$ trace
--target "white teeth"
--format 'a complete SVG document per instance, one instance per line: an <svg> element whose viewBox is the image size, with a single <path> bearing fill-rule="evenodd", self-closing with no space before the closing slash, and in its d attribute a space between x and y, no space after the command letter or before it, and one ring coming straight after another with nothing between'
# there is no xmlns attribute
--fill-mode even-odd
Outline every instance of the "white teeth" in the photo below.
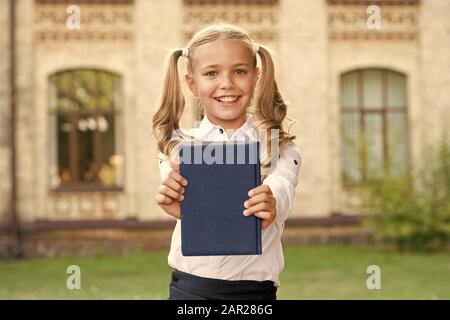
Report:
<svg viewBox="0 0 450 320"><path fill-rule="evenodd" d="M223 97L221 98L215 98L220 102L234 102L240 97Z"/></svg>

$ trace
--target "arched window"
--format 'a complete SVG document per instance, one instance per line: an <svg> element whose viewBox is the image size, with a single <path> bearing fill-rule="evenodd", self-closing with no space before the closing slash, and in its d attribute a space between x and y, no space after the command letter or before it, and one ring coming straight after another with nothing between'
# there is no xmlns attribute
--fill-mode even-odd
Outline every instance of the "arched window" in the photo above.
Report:
<svg viewBox="0 0 450 320"><path fill-rule="evenodd" d="M120 77L113 73L101 70L87 69L72 70L60 72L50 77L50 130L51 152L51 188L72 190L116 188L123 185L123 164L120 99Z"/></svg>
<svg viewBox="0 0 450 320"><path fill-rule="evenodd" d="M344 186L369 182L379 177L384 173L393 176L405 176L408 172L407 141L407 106L406 77L400 73L383 69L365 69L348 72L341 76L341 84L340 99L341 107L342 169Z"/></svg>

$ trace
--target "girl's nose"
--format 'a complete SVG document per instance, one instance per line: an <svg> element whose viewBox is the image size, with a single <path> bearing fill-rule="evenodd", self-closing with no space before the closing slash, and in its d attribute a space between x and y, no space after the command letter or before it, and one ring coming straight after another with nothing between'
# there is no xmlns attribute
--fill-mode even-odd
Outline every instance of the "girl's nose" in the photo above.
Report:
<svg viewBox="0 0 450 320"><path fill-rule="evenodd" d="M231 75L225 75L227 74L223 75L220 87L222 88L220 89L228 89L233 87L234 85L233 80Z"/></svg>

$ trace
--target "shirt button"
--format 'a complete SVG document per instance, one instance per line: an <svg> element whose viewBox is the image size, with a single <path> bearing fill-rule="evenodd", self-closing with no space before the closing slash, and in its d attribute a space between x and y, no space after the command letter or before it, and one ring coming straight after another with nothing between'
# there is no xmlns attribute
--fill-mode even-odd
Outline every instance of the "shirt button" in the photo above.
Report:
<svg viewBox="0 0 450 320"><path fill-rule="evenodd" d="M224 131L221 127L220 129L220 133L223 134L224 132Z"/></svg>

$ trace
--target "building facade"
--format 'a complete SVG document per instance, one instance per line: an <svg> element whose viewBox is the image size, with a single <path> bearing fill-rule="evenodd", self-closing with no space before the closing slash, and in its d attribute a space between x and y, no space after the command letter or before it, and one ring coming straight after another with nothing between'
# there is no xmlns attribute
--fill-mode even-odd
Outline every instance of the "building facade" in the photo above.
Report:
<svg viewBox="0 0 450 320"><path fill-rule="evenodd" d="M336 222L349 223L349 234L354 226L352 217L360 215L360 200L354 190L387 169L394 174L409 174L414 181L416 170L422 166L422 147L424 142L433 143L449 124L450 98L450 2L446 0L390 0L380 1L358 0L102 0L16 0L14 18L10 11L12 1L0 0L0 124L0 245L1 252L7 252L11 234L18 231L23 253L57 254L74 244L86 250L95 242L113 243L119 238L167 246L173 221L153 201L159 181L157 151L151 137L151 118L162 87L162 78L168 50L183 47L194 32L207 24L225 21L235 23L249 30L259 42L273 49L277 78L283 96L289 103L287 124L296 136L303 161L294 209L286 233L295 238L300 226L310 225L319 226L340 214ZM195 107L188 105L182 120L183 127L191 127L199 116ZM315 237L332 229L317 227L308 231ZM64 244L61 248L54 248L55 239ZM14 215L19 223L12 226ZM15 143L11 137L12 129L15 133Z"/></svg>

